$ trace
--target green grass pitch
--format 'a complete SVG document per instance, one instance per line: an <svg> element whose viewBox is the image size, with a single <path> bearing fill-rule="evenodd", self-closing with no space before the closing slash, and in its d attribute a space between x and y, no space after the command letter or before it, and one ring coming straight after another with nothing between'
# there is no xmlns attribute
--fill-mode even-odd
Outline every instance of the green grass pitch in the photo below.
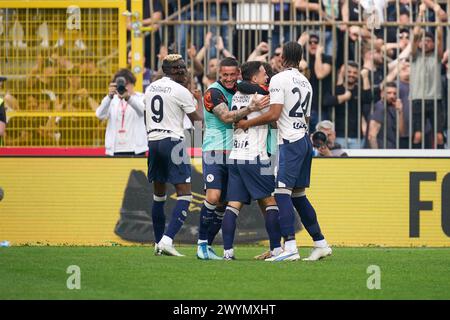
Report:
<svg viewBox="0 0 450 320"><path fill-rule="evenodd" d="M188 256L180 257L154 256L150 246L120 247L18 247L0 248L0 299L173 299L196 300L233 299L432 299L450 299L450 248L335 248L332 256L317 262L306 262L302 261L274 263L253 260L253 256L263 252L265 248L258 246L239 246L235 248L237 261L200 261L195 258L195 246L178 246L179 251ZM69 265L78 265L81 271L81 289L68 290L66 282L70 275L66 272ZM370 265L378 265L381 271L381 289L368 290L367 281L372 274L366 271ZM309 255L310 248L300 248L301 257Z"/></svg>

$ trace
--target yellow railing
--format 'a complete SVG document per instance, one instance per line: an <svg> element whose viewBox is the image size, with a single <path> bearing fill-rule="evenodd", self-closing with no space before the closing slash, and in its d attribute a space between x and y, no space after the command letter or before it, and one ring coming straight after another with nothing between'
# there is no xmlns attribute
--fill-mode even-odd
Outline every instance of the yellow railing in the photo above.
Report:
<svg viewBox="0 0 450 320"><path fill-rule="evenodd" d="M125 0L108 1L104 0L90 1L85 0L67 1L0 1L0 75L8 77L0 91L5 100L8 122L6 135L3 142L4 146L100 146L104 144L104 130L105 124L96 119L94 111L107 91L112 75L121 67L126 67L126 17L122 15L126 10Z"/></svg>
<svg viewBox="0 0 450 320"><path fill-rule="evenodd" d="M331 46L332 64L331 79L333 95L339 67L351 60L362 60L364 46L362 30L348 27L365 26L370 35L365 38L375 39L374 30L360 13L358 21L339 21L336 12L327 13L327 17L310 18L309 9L302 11L295 1L279 1L287 6L285 14L276 14L275 5L271 0L224 0L218 7L216 1L193 0L183 7L179 1L162 1L164 18L160 21L143 24L142 0L132 0L130 11L126 11L126 0L99 0L95 1L79 0L67 1L63 0L23 1L0 0L0 74L9 77L0 90L7 106L8 123L6 136L0 145L13 146L17 145L32 146L58 145L63 146L103 146L103 132L105 124L95 118L94 110L107 92L108 84L113 74L120 68L126 66L127 49L132 48L131 69L137 77L136 88L141 88L143 65L143 36L150 40L151 56L147 57L153 70L158 69L156 37L161 40L162 52L174 50L184 55L192 68L194 63L192 58L188 58L187 50L194 44L198 53L204 44L207 33L212 31L211 48L216 46L212 39L224 38L226 48L243 63L261 40L269 43L269 57L275 52L271 44L289 40L297 40L303 32L314 32L320 35L320 44L326 47L326 40ZM450 35L450 0L434 0L446 8L447 18L445 22L424 21L419 25L432 27L443 26ZM411 27L416 24L411 5L410 18L408 22L386 21L381 26L392 27L396 34L400 27ZM207 49L201 60L206 72L210 58L220 57L220 50ZM321 109L323 92L321 83L315 94L319 97L318 104ZM381 36L386 43L389 29L384 29ZM131 25L129 43L127 44L127 22ZM382 50L385 64L389 62L386 50ZM375 49L375 41L369 40L370 50ZM330 119L335 122L334 111L330 111ZM398 14L400 0L395 0ZM89 137L72 140L66 137ZM151 13L154 3L149 0ZM341 27L346 30L338 37ZM448 102L445 107L448 113L450 109ZM352 0L338 1L349 4ZM305 60L310 59L307 49ZM358 4L358 12L364 12ZM450 93L445 91L448 101Z"/></svg>

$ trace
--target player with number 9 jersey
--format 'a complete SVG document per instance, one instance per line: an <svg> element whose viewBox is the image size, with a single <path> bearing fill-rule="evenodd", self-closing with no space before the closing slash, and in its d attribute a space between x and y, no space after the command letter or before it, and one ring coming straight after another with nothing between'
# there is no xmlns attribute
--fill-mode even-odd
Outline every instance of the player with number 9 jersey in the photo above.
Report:
<svg viewBox="0 0 450 320"><path fill-rule="evenodd" d="M167 77L164 77L150 84L145 93L146 117L145 117L147 132L148 141L160 140L165 138L184 139L184 121L185 115L196 111L195 102L194 98L187 88Z"/></svg>
<svg viewBox="0 0 450 320"><path fill-rule="evenodd" d="M203 119L196 105L193 96L183 85L187 82L187 70L186 65L180 54L170 54L163 60L162 69L165 75L162 79L154 82L146 89L144 102L145 106L145 113L144 118L147 132L149 152L148 157L148 181L153 182L154 192L152 211L152 218L155 240L155 253L176 256L183 256L173 247L173 240L185 221L192 197L191 190L191 170L190 161L184 141L183 125L186 114L192 122ZM165 223L164 205L166 200L166 183L171 183L175 187L177 195L177 201L172 213L172 218L166 230Z"/></svg>

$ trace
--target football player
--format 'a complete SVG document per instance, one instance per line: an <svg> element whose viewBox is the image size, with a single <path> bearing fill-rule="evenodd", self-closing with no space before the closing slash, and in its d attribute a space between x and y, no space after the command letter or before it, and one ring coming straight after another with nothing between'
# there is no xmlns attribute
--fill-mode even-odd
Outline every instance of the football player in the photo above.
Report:
<svg viewBox="0 0 450 320"><path fill-rule="evenodd" d="M149 85L145 93L145 121L147 133L149 150L148 159L148 181L154 185L154 199L152 207L152 216L155 239L155 253L176 256L183 256L173 247L173 240L185 221L190 203L192 199L191 188L191 171L190 160L187 154L184 139L183 119L186 114L192 122L202 120L201 110L196 109L194 98L190 91L182 85L186 83L187 71L186 65L180 54L170 54L163 60L162 67L165 76ZM166 199L166 183L171 183L175 187L177 195L177 201L172 213L172 217L166 231L165 228L165 219L164 206Z"/></svg>
<svg viewBox="0 0 450 320"><path fill-rule="evenodd" d="M237 90L237 82L240 75L239 62L234 58L228 57L221 60L219 67L219 80L210 85L204 94L204 120L205 126L202 150L202 158L203 176L206 193L206 198L200 212L199 235L198 241L197 258L205 260L212 259L216 260L221 259L214 251L211 246L214 239L220 229L224 213L224 200L227 192L228 172L228 156L232 146L232 137L233 133L232 124L242 119L250 113L263 107L265 102L254 99L250 105L238 110L232 110L232 99Z"/></svg>
<svg viewBox="0 0 450 320"><path fill-rule="evenodd" d="M270 96L270 110L258 117L240 122L237 127L245 130L253 126L259 126L276 121L278 129L279 159L275 193L275 197L279 210L279 220L281 232L284 239L284 251L277 256L265 259L269 261L292 261L300 259L295 238L295 214L294 207L297 209L303 224L314 241L315 247L306 260L317 260L326 256L331 255L332 251L322 234L314 208L306 197L305 189L309 186L313 149L311 141L308 135L308 126L311 108L312 88L308 80L299 70L299 65L302 58L302 46L295 42L287 42L282 49L282 57L283 71L272 77L269 88Z"/></svg>
<svg viewBox="0 0 450 320"><path fill-rule="evenodd" d="M252 200L257 200L264 214L266 229L269 235L271 250L275 256L282 252L280 241L281 237L278 219L278 210L275 200L272 195L275 185L274 177L269 156L267 143L269 135L269 125L253 126L246 130L235 129L233 135L233 147L229 158L233 160L229 167L228 191L226 198L228 202L222 226L222 231L224 246L224 260L234 260L234 254L233 244L236 227L236 221L243 204L250 204ZM243 80L264 88L268 77L262 63L257 61L243 63L241 70ZM252 94L244 93L241 88L232 98L232 110L239 110L249 105L256 96ZM263 109L249 114L243 119L251 119L257 117L269 109ZM264 100L268 102L268 94Z"/></svg>

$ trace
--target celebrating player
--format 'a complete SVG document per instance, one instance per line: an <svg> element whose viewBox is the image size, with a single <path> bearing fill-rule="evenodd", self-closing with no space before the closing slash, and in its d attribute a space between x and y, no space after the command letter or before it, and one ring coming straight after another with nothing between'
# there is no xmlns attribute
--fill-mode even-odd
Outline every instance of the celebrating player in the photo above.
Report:
<svg viewBox="0 0 450 320"><path fill-rule="evenodd" d="M231 150L232 142L232 123L241 120L250 113L263 107L256 98L248 107L237 110L231 110L232 98L237 89L237 81L240 74L239 63L235 58L228 57L220 61L219 68L219 80L213 83L206 91L204 97L204 115L205 129L202 149L203 153L202 161L204 182L206 191L206 197L200 213L200 219L197 258L206 260L211 259L217 260L221 258L215 254L211 246L214 239L220 229L224 213L223 200L226 194L228 178L227 156Z"/></svg>
<svg viewBox="0 0 450 320"><path fill-rule="evenodd" d="M192 122L202 120L201 111L196 109L193 96L183 85L186 81L187 70L186 65L180 54L170 54L163 60L162 69L165 75L162 79L155 81L146 89L145 98L145 117L147 133L149 142L148 169L148 176L149 182L153 182L154 188L154 199L152 209L152 216L155 239L155 254L161 253L173 256L183 256L173 247L173 240L185 221L190 203L192 199L191 190L191 171L190 160L186 152L186 147L184 143L183 120L186 113ZM164 206L166 199L166 182L174 185L177 195L177 202L172 214L171 220L165 232L165 221Z"/></svg>
<svg viewBox="0 0 450 320"><path fill-rule="evenodd" d="M276 121L279 132L279 161L276 182L275 197L279 210L279 220L281 232L284 239L284 251L277 256L271 257L267 261L277 261L296 260L300 259L295 238L295 206L306 229L313 238L315 247L311 254L306 260L317 260L332 253L320 229L315 211L306 196L305 188L309 187L312 158L312 144L308 136L308 125L311 107L312 88L305 76L300 73L299 66L302 56L302 46L295 42L288 42L283 46L282 55L283 71L274 76L271 80L269 88L270 94L270 110L259 117L239 122L238 127L245 130L252 126L258 126Z"/></svg>
<svg viewBox="0 0 450 320"><path fill-rule="evenodd" d="M247 130L235 129L233 135L233 148L229 157L234 161L229 166L228 189L226 199L228 203L223 220L222 229L224 248L224 260L234 260L234 254L233 244L236 227L236 219L243 204L250 204L252 200L257 200L264 213L266 229L269 235L270 245L273 254L278 255L282 251L280 242L281 238L278 220L278 210L275 200L271 195L274 191L275 183L267 150L267 142L269 130L269 125L254 126ZM266 85L267 75L263 65L258 61L252 61L243 64L241 69L243 81L247 81L254 84L262 86ZM243 93L239 91L232 98L232 110L239 110L249 105L256 95ZM252 119L264 113L267 109L259 111L254 111L243 119ZM270 100L267 94L260 102L266 105Z"/></svg>

